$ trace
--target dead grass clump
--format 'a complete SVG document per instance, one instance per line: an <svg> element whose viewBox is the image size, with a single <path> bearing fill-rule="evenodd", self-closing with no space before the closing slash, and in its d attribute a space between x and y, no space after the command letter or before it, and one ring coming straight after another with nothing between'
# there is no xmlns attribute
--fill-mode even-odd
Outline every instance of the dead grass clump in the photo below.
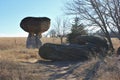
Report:
<svg viewBox="0 0 120 80"><path fill-rule="evenodd" d="M23 37L19 38L15 37L7 38L8 37L4 38L5 37L1 38L0 39L0 50L2 50L13 49L19 47L20 48L25 47L26 38Z"/></svg>
<svg viewBox="0 0 120 80"><path fill-rule="evenodd" d="M112 42L115 49L116 50L119 46L120 48L120 40L116 38L112 38Z"/></svg>
<svg viewBox="0 0 120 80"><path fill-rule="evenodd" d="M0 80L34 80L34 76L29 74L25 68L23 68L25 67L15 62L3 60L1 60L0 63Z"/></svg>
<svg viewBox="0 0 120 80"><path fill-rule="evenodd" d="M39 59L40 58L38 54L38 49L33 49L19 48L21 49L17 48L15 49L1 50L0 51L0 59L4 59L10 61L8 60L15 61L23 61L26 60L24 61L31 59Z"/></svg>
<svg viewBox="0 0 120 80"><path fill-rule="evenodd" d="M16 52L16 53L20 55L16 55L17 57L17 59L21 59L22 60L27 59L25 60L32 59L38 59L39 57L38 53L38 49L21 49Z"/></svg>
<svg viewBox="0 0 120 80"><path fill-rule="evenodd" d="M115 66L103 65L102 64L97 72L97 74L96 78L100 80L120 80L120 76L118 75L120 75L120 71L119 68L118 68Z"/></svg>
<svg viewBox="0 0 120 80"><path fill-rule="evenodd" d="M117 64L119 63L115 56L111 56L113 57L107 57L105 60L106 63L101 63L99 68L96 74L95 79L96 80L96 79L101 80L120 80L120 75L119 77L120 73L120 69Z"/></svg>
<svg viewBox="0 0 120 80"><path fill-rule="evenodd" d="M1 60L0 63L0 79L3 80L11 80L16 79L17 75L18 74L20 73L15 71L19 70L18 67L19 66L15 63L9 61ZM16 73L17 73L17 74L16 75ZM16 77L13 77L14 76Z"/></svg>
<svg viewBox="0 0 120 80"><path fill-rule="evenodd" d="M45 37L41 38L41 40L43 44L46 43L52 43L57 44L61 44L60 38L48 38ZM66 38L63 38L63 43L66 43Z"/></svg>

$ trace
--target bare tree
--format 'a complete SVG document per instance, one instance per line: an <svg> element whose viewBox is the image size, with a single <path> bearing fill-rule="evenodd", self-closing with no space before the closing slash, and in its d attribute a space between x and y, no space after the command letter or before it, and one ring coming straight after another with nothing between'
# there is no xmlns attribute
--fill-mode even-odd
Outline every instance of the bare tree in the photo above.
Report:
<svg viewBox="0 0 120 80"><path fill-rule="evenodd" d="M113 51L114 50L112 42L109 34L109 30L112 30L114 33L113 28L117 28L119 32L120 30L120 0L73 0L73 1L66 4L66 13L72 15L70 14L77 15L75 14L79 15L80 19L84 21L85 23L86 21L86 26L87 26L91 27L89 26L99 27L105 35L105 36L107 39L110 45L110 49Z"/></svg>
<svg viewBox="0 0 120 80"><path fill-rule="evenodd" d="M50 37L56 37L56 31L53 29L52 28L49 32Z"/></svg>
<svg viewBox="0 0 120 80"><path fill-rule="evenodd" d="M54 30L56 31L57 37L59 37L61 41L61 45L63 43L63 39L69 31L70 29L70 24L68 18L64 18L62 19L58 17L57 17L54 23Z"/></svg>
<svg viewBox="0 0 120 80"><path fill-rule="evenodd" d="M119 34L119 35L116 36L119 38L120 41L120 0L106 0L106 5L103 5L103 7L107 10L108 14L105 14L109 17L109 21L108 19L107 24L110 25L114 26L111 28L110 26L109 27L111 31L115 33L115 32L114 29L111 29L113 28L115 28L115 31L117 28L117 30Z"/></svg>

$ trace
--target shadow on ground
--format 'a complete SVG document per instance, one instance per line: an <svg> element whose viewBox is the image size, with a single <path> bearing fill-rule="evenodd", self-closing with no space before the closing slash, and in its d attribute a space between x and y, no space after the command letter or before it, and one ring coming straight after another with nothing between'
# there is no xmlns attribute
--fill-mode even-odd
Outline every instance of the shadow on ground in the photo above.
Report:
<svg viewBox="0 0 120 80"><path fill-rule="evenodd" d="M59 67L63 67L76 64L80 62L81 61L47 61L43 60L39 60L35 63L37 63L45 65L53 65Z"/></svg>

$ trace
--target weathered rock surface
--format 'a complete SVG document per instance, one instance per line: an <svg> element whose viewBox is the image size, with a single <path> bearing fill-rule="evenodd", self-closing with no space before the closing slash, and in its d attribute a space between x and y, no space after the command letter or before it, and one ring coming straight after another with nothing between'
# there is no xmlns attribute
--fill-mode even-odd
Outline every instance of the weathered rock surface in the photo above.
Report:
<svg viewBox="0 0 120 80"><path fill-rule="evenodd" d="M50 60L77 60L84 61L89 59L93 57L91 56L97 57L95 56L101 57L101 58L106 56L108 50L108 46L107 41L105 38L97 36L91 36L85 35L83 36L78 36L68 45L63 45L55 44L47 43L40 47L39 52L39 54L42 58Z"/></svg>
<svg viewBox="0 0 120 80"><path fill-rule="evenodd" d="M25 18L21 20L20 25L21 28L25 31L29 33L34 33L35 34L44 32L48 30L50 26L50 20L51 22L50 18L46 17L25 17Z"/></svg>
<svg viewBox="0 0 120 80"><path fill-rule="evenodd" d="M96 53L96 49L95 46L90 44L84 45L73 44L67 45L63 45L55 44L48 43L44 44L43 46L41 46L39 50L39 54L42 58L50 60L55 60L53 61L58 60L78 60L83 61L87 60L91 58L92 55L93 57Z"/></svg>
<svg viewBox="0 0 120 80"><path fill-rule="evenodd" d="M107 50L108 50L108 46L107 41L105 38L98 36L92 36L85 35L81 36L77 36L74 40L73 38L72 44L77 44L84 45L88 43L92 43L93 44L97 47L99 48L103 48Z"/></svg>
<svg viewBox="0 0 120 80"><path fill-rule="evenodd" d="M21 28L25 31L29 33L26 43L26 48L40 48L40 47L42 44L40 40L41 36L42 38L41 34L49 29L50 25L50 23L51 19L47 17L25 17L25 18L21 20L20 25Z"/></svg>
<svg viewBox="0 0 120 80"><path fill-rule="evenodd" d="M31 38L30 34L27 38L26 45L27 48L41 48L39 47L43 44L42 43L40 39L39 36L32 36Z"/></svg>

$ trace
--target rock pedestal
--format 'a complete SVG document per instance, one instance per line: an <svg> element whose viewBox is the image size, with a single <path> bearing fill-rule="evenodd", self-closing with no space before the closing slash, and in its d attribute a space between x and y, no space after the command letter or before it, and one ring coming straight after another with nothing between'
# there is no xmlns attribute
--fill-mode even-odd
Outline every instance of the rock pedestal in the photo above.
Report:
<svg viewBox="0 0 120 80"><path fill-rule="evenodd" d="M41 48L39 47L43 44L42 43L39 36L35 35L34 36L28 35L26 43L26 48Z"/></svg>

